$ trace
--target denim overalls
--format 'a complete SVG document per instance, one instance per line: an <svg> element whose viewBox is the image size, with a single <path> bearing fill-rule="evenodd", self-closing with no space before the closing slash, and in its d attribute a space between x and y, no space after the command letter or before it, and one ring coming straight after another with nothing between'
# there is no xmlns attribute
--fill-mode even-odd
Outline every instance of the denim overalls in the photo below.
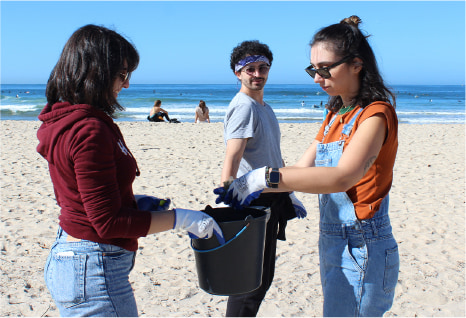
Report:
<svg viewBox="0 0 466 318"><path fill-rule="evenodd" d="M320 224L319 249L321 280L323 289L324 301L323 316L381 316L392 306L399 268L399 257L397 244L393 236L388 213L389 199L388 195L383 199L379 209L373 218L366 220L357 220L354 205L345 191L339 193L319 194ZM344 143L350 134L356 119L362 109L361 108L344 127L339 141L318 145L315 166L336 167L342 155ZM324 138L335 120L336 115L325 128Z"/></svg>

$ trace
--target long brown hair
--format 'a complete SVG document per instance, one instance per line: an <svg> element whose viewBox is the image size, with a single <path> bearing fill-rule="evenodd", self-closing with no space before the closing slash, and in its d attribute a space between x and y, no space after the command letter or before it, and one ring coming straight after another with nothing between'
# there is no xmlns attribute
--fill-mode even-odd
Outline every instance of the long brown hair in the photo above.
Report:
<svg viewBox="0 0 466 318"><path fill-rule="evenodd" d="M341 58L348 56L353 57L346 63L350 63L356 57L362 60L363 65L360 74L360 88L358 94L355 98L355 103L364 107L375 101L383 101L391 103L396 108L396 97L386 86L380 73L378 68L376 59L372 49L367 40L367 37L360 31L359 26L361 19L354 15L344 19L340 23L331 25L322 29L315 34L310 44L311 47L317 43L322 42L329 43L329 49L333 49L334 53ZM331 111L337 111L342 107L343 103L340 96L333 96L329 98L328 107Z"/></svg>
<svg viewBox="0 0 466 318"><path fill-rule="evenodd" d="M199 106L201 109L203 114L205 114L206 110L206 105L205 101L201 100L200 99Z"/></svg>
<svg viewBox="0 0 466 318"><path fill-rule="evenodd" d="M132 72L137 68L139 61L139 55L134 46L126 39L114 31L101 26L91 25L86 25L75 31L65 45L60 57L49 78L46 89L47 102L51 105L60 101L75 104L88 104L107 113L112 118L116 110L124 110L124 107L119 104L113 93L113 86L116 79L124 68L124 63L127 63L127 72Z"/></svg>

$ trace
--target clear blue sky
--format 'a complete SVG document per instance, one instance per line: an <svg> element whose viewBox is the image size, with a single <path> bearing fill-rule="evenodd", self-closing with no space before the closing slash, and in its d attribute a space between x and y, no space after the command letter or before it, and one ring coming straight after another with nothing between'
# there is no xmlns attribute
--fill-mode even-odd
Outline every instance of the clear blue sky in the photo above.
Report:
<svg viewBox="0 0 466 318"><path fill-rule="evenodd" d="M465 84L465 1L459 1L270 1L189 1L185 2L173 1L74 1L1 1L1 82L5 84L45 83L66 41L77 28L90 23L109 27L124 35L134 43L140 54L141 59L139 67L133 74L131 83L142 84L227 84L236 83L236 79L229 68L229 58L232 48L244 40L256 39L269 45L275 56L268 83L281 84L311 84L311 78L302 70L309 65L309 41L317 30L351 15L358 15L363 21L361 28L371 35L369 39L386 82L391 85L404 84Z"/></svg>

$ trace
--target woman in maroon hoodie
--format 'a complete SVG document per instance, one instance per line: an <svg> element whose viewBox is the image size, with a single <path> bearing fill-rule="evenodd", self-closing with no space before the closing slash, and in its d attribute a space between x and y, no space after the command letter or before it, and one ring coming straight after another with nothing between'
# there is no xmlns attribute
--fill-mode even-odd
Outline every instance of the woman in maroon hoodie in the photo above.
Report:
<svg viewBox="0 0 466 318"><path fill-rule="evenodd" d="M48 80L46 91L47 104L38 118L43 122L37 133L39 141L37 151L47 160L57 203L60 207L59 226L56 240L51 249L45 268L45 282L62 316L137 316L138 312L129 278L129 274L133 267L139 237L172 229L189 231L191 237L210 238L213 233L222 241L222 233L216 222L204 212L181 209L168 210L169 202L145 195L137 202L132 190L132 183L139 172L136 161L127 147L118 126L112 121L115 111L124 109L117 101L118 93L124 88L128 88L131 74L138 66L139 56L135 48L124 38L116 32L100 26L87 25L74 32L66 44L59 59Z"/></svg>

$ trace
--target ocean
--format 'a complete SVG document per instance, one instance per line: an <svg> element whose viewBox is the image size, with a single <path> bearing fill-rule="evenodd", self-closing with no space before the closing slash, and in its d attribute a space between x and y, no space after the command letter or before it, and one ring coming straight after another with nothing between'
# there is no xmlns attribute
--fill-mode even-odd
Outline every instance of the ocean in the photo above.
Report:
<svg viewBox="0 0 466 318"><path fill-rule="evenodd" d="M239 84L175 84L131 84L129 88L122 91L119 96L120 104L127 109L118 114L116 121L145 121L155 100L160 99L162 103L162 108L168 111L170 118L175 118L182 122L194 122L194 110L201 99L205 101L210 111L211 122L222 122L229 103L239 89ZM419 124L465 124L465 85L398 85L392 87L397 97L397 105L396 109L400 123ZM309 84L297 85L289 85L267 84L264 91L264 100L271 105L280 123L309 123L322 121L323 107L328 99L326 93L322 91L318 85ZM45 92L45 84L1 84L0 114L2 120L35 120L46 103Z"/></svg>

